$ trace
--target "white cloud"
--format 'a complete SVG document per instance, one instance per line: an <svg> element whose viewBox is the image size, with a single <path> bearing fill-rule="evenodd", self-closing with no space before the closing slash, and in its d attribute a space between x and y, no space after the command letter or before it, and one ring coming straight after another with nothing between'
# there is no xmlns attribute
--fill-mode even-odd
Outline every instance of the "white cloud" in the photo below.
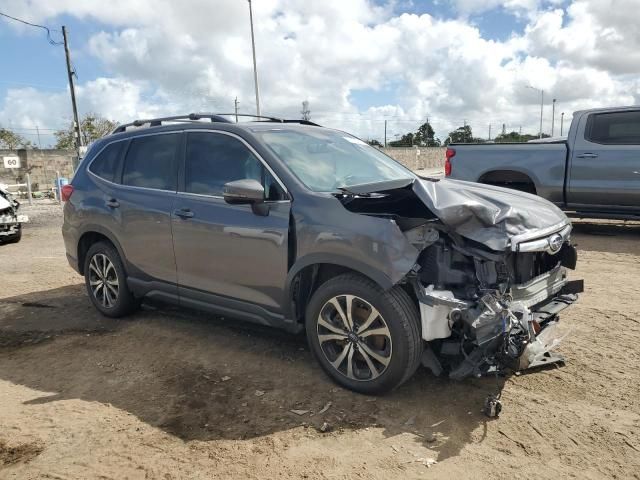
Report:
<svg viewBox="0 0 640 480"><path fill-rule="evenodd" d="M525 85L544 89L546 99L558 98L558 109L568 112L589 106L637 103L640 93L635 77L640 69L640 34L630 13L638 10L640 0L620 0L623 8L610 9L597 0L577 0L563 10L556 1L530 0L455 0L461 19L437 19L427 15L393 15L393 4L380 7L363 0L343 1L257 0L253 1L262 106L264 113L298 117L302 99L310 101L313 120L366 136L381 138L386 117L390 134L413 129L428 115L440 136L466 121L481 135L485 135L491 122L495 133L505 122L509 128L537 131L539 95ZM191 0L179 3L168 0L113 0L108 7L96 0L32 0L11 3L11 12L41 23L63 14L100 22L104 29L94 35L81 53L95 57L109 75L79 85L79 103L82 111L96 111L117 120L197 110L231 112L236 95L244 112L254 112L253 79L247 3L243 0ZM11 91L0 105L0 122L47 125L70 117L68 94L21 89ZM488 40L465 17L499 6L526 17L526 31L503 42ZM352 102L353 91L391 91L390 97L361 113Z"/></svg>

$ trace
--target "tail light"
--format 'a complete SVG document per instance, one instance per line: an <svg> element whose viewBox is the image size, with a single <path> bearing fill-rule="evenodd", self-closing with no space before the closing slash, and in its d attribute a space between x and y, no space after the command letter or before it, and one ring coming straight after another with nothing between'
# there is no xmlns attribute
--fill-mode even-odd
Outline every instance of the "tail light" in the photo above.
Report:
<svg viewBox="0 0 640 480"><path fill-rule="evenodd" d="M444 167L445 171L445 176L450 176L452 171L452 165L450 159L456 155L456 153L455 149L451 148L447 148L446 151L446 155L445 153L446 158Z"/></svg>
<svg viewBox="0 0 640 480"><path fill-rule="evenodd" d="M70 198L73 193L74 189L72 185L71 184L67 184L62 186L60 192L61 190L61 199L62 201L67 202Z"/></svg>

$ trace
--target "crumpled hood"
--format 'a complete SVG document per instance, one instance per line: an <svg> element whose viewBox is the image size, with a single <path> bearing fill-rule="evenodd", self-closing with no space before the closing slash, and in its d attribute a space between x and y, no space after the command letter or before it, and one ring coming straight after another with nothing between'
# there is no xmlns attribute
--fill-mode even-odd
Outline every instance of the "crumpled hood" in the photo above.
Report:
<svg viewBox="0 0 640 480"><path fill-rule="evenodd" d="M569 222L565 214L550 202L535 195L499 187L457 180L441 179L434 181L421 179L413 183L413 191L438 218L446 225L462 236L483 244L493 250L505 250L510 244L511 238L517 235L534 233L538 230Z"/></svg>

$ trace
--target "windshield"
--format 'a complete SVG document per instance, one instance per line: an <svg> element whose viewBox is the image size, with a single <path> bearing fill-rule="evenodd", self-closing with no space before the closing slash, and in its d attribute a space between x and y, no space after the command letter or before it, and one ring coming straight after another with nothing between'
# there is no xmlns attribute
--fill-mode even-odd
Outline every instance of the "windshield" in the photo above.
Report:
<svg viewBox="0 0 640 480"><path fill-rule="evenodd" d="M375 148L356 138L345 133L327 129L294 130L290 129L275 129L255 132L263 141L310 190L322 192L333 192L341 188L364 184L368 184L413 178L410 171Z"/></svg>

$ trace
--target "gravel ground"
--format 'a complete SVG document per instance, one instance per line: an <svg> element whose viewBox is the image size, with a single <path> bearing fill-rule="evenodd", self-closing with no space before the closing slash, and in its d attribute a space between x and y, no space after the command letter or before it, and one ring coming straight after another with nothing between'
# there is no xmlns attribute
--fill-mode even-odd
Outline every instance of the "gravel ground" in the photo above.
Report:
<svg viewBox="0 0 640 480"><path fill-rule="evenodd" d="M145 478L395 478L640 478L640 302L636 294L640 278L640 223L576 221L574 238L580 249L579 269L571 277L586 279L586 293L562 318L570 334L559 349L568 361L565 367L501 379L471 379L458 383L436 378L422 370L397 392L381 397L365 397L338 388L327 379L312 359L303 338L226 319L151 305L128 320L116 321L99 316L89 304L80 278L67 265L60 233L61 213L59 205L40 202L23 210L32 218L20 243L0 247L0 458L0 479ZM479 413L484 397L501 387L504 410L499 420L489 420ZM290 410L309 410L300 416Z"/></svg>

